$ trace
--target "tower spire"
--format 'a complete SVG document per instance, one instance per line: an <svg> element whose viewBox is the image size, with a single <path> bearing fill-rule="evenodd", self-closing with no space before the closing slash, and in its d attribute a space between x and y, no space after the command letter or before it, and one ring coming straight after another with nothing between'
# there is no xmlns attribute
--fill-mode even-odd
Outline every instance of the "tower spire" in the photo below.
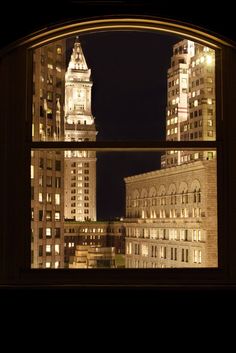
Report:
<svg viewBox="0 0 236 353"><path fill-rule="evenodd" d="M71 56L71 58L69 64L69 69L74 70L88 70L88 67L83 52L80 41L79 40L79 36L76 36L73 49Z"/></svg>

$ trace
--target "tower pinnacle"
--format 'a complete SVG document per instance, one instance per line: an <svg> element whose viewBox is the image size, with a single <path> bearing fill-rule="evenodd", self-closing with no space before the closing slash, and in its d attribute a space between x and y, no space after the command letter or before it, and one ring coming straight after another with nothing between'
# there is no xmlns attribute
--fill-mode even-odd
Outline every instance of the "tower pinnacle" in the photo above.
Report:
<svg viewBox="0 0 236 353"><path fill-rule="evenodd" d="M69 64L69 69L74 70L88 70L88 68L83 52L80 41L78 36L76 36L76 41L75 39L74 45Z"/></svg>

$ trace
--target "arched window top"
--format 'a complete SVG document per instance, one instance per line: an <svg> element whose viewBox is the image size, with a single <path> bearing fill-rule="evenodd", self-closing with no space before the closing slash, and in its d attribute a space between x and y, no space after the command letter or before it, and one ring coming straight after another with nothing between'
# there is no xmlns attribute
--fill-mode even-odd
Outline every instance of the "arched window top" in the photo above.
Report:
<svg viewBox="0 0 236 353"><path fill-rule="evenodd" d="M185 193L187 193L188 189L188 186L186 182L181 182L179 188L179 192L180 194Z"/></svg>
<svg viewBox="0 0 236 353"><path fill-rule="evenodd" d="M141 198L147 198L148 194L147 189L143 188L145 189L142 189L141 194Z"/></svg>
<svg viewBox="0 0 236 353"><path fill-rule="evenodd" d="M65 38L65 37L102 31L118 31L123 30L160 32L183 36L187 39L195 41L214 48L220 48L224 46L234 47L234 43L230 41L210 33L204 29L189 23L179 22L176 20L157 18L149 16L135 16L130 15L122 17L110 16L101 18L81 19L70 21L60 23L56 25L47 26L46 31L45 28L29 35L6 48L8 50L15 46L25 46L35 48L39 46L48 44L54 41Z"/></svg>
<svg viewBox="0 0 236 353"><path fill-rule="evenodd" d="M166 189L164 185L162 185L159 187L158 194L160 196L162 196L166 194Z"/></svg>
<svg viewBox="0 0 236 353"><path fill-rule="evenodd" d="M199 180L198 181L197 179L193 181L191 185L190 190L192 192L196 191L200 191L201 187Z"/></svg>
<svg viewBox="0 0 236 353"><path fill-rule="evenodd" d="M135 189L133 192L132 197L133 195L133 199L138 199L140 197L140 193L139 193L138 189Z"/></svg>
<svg viewBox="0 0 236 353"><path fill-rule="evenodd" d="M176 185L172 183L172 185L171 183L168 189L168 193L169 195L176 194Z"/></svg>
<svg viewBox="0 0 236 353"><path fill-rule="evenodd" d="M149 191L149 197L155 197L156 195L156 188L153 186L152 186Z"/></svg>

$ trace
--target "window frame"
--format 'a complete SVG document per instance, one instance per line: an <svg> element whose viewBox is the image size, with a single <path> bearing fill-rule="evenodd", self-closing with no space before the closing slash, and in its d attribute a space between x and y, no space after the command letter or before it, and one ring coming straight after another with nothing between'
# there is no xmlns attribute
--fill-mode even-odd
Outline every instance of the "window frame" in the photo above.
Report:
<svg viewBox="0 0 236 353"><path fill-rule="evenodd" d="M20 148L17 167L21 168L17 185L24 185L20 193L14 186L11 192L11 197L16 191L17 199L15 207L23 204L20 214L21 220L16 216L19 233L18 238L11 233L15 228L9 224L11 217L8 208L2 212L3 222L3 235L0 246L1 255L1 278L3 283L31 285L33 283L40 285L109 286L155 286L162 287L185 286L201 286L229 284L236 279L236 262L233 256L233 251L236 247L236 240L232 241L232 222L229 222L232 200L226 186L227 180L231 186L234 173L228 174L233 155L228 153L232 147L232 136L229 131L230 113L233 107L232 100L235 95L233 91L233 78L236 74L236 70L234 62L236 55L233 44L211 34L192 25L180 23L176 21L159 19L148 17L114 17L87 20L81 19L65 25L61 24L42 31L18 42L1 52L5 59L1 68L1 73L4 78L4 66L8 71L18 58L21 70L13 71L20 82L24 82L24 87L17 97L16 107L9 108L7 104L3 104L3 111L8 113L10 117L14 117L15 111L19 108L19 118L16 129L22 128L19 133L11 136L9 123L6 123L2 132L3 149L2 158L7 167L6 155L14 155L16 148ZM75 149L103 151L140 151L147 150L151 151L186 149L196 148L197 149L216 148L217 152L218 247L218 268L190 268L138 269L101 269L97 270L45 269L31 269L30 232L31 211L30 205L30 183L24 183L25 179L30 181L30 170L31 148L56 149ZM209 46L216 50L216 118L217 141L188 141L126 142L31 142L32 99L33 85L32 79L33 65L32 54L34 49L58 39L81 33L91 33L105 30L109 31L122 30L141 30L154 32L173 33ZM9 185L7 177L14 171L13 167L2 177L2 184ZM7 93L13 96L9 87L3 95L7 103ZM226 68L232 66L233 73L232 78ZM8 198L6 189L3 199L6 203ZM9 181L15 181L12 173ZM230 235L225 240L223 233ZM10 263L9 255L14 255ZM11 242L7 237L10 232ZM229 90L228 85L232 88L229 95ZM14 146L14 136L17 140Z"/></svg>

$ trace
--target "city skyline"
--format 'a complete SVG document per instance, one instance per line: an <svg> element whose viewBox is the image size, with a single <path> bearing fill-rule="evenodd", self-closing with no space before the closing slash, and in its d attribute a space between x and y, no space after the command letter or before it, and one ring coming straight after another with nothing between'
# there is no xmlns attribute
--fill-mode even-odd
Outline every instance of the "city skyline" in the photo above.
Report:
<svg viewBox="0 0 236 353"><path fill-rule="evenodd" d="M198 160L206 160L214 158L213 152L183 152L170 151L166 153L135 152L97 153L90 151L70 151L51 153L36 152L32 156L42 170L40 174L33 166L31 178L36 181L33 191L33 206L35 189L38 200L36 209L32 207L32 221L35 215L41 230L42 245L34 244L39 257L43 259L42 267L63 267L63 260L58 261L58 256L64 257L66 267L73 261L72 267L80 268L80 262L92 261L91 266L98 266L105 263L115 266L117 256L124 255L123 239L127 236L126 267L171 267L172 262L159 261L155 239L161 239L161 259L178 261L172 265L181 267L180 250L187 266L191 263L215 265L215 228L207 223L212 239L209 244L207 233L200 231L198 238L194 234L198 234L197 222L208 213L214 218L214 211L205 210L207 197L214 208L216 197L211 187L207 193L204 184L215 171L215 164L205 162L194 169ZM124 46L124 38L119 34L111 43L111 33L102 33L102 42L96 39L97 48L89 45L86 51L81 40L77 37L73 39L73 48L69 44L70 40L59 42L36 51L34 59L38 64L34 77L34 117L32 131L34 140L51 141L95 141L100 132L100 141L135 141L169 140L174 141L215 139L214 52L202 45L183 39L171 44L166 42L163 50L163 35L160 42L152 39L147 48L139 45L142 40L136 33L122 32L133 45L129 48ZM183 247L186 240L191 242L202 241L212 248L214 253L212 259L207 259L204 245L193 254L191 248ZM92 253L97 252L82 247L101 246L103 240L103 249L96 261ZM157 70L151 70L151 43L160 48L155 53L153 66ZM179 245L171 250L171 259L167 240L180 241ZM58 223L62 221L60 245L56 243ZM55 177L62 175L61 183L54 185L54 167L56 172ZM171 175L177 173L176 183L169 185ZM152 240L147 243L137 240L141 236ZM190 217L190 228L184 227L185 219ZM92 94L93 77L98 87ZM154 188L147 181L154 176ZM97 221L102 223L92 226L88 222ZM102 51L104 36L107 49ZM41 180L37 194L37 179ZM96 204L96 184L98 191L98 201ZM100 58L95 55L99 46ZM173 208L166 208L170 201ZM178 165L178 169L166 168ZM67 230L64 242L64 226ZM64 196L60 193L59 186L64 192ZM85 224L76 226L76 221ZM138 179L137 188L132 189ZM203 178L200 183L195 178ZM169 194L170 187L175 192ZM114 247L111 253L107 248ZM57 92L53 88L56 82ZM127 186L124 191L124 179ZM120 220L121 224L112 222ZM149 256L148 260L141 257ZM178 224L177 229L173 222Z"/></svg>
<svg viewBox="0 0 236 353"><path fill-rule="evenodd" d="M92 94L92 113L95 118L97 132L96 141L113 140L127 141L132 140L144 141L155 140L165 140L166 129L165 124L167 93L167 71L172 53L172 45L181 40L177 36L140 32L123 31L119 32L104 32L78 36L88 65L91 70L91 79L93 83ZM125 207L124 208L125 198L124 177L160 168L161 153L111 153L107 154L97 153L97 214L99 220L113 219L124 215ZM75 37L67 39L66 59L68 64ZM109 176L112 170L116 170L116 174L110 179ZM104 193L104 179L107 189L111 191ZM110 194L114 196L111 204Z"/></svg>

